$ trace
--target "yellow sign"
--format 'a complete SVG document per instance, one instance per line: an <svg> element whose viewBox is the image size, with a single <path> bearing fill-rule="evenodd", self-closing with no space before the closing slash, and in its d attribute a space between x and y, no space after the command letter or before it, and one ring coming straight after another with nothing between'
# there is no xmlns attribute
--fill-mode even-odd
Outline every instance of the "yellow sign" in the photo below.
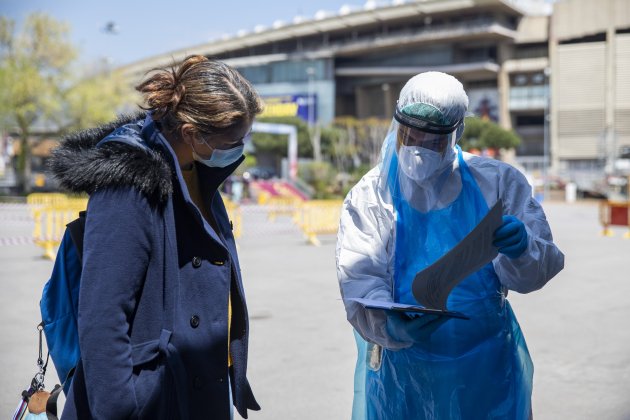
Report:
<svg viewBox="0 0 630 420"><path fill-rule="evenodd" d="M267 100L265 102L265 107L260 117L292 117L297 116L299 105L293 102L284 103Z"/></svg>

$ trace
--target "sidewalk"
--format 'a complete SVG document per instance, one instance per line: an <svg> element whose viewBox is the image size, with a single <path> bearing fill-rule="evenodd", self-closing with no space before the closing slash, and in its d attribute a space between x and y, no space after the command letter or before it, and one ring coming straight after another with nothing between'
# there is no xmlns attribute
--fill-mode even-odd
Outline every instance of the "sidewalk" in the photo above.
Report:
<svg viewBox="0 0 630 420"><path fill-rule="evenodd" d="M250 413L251 420L282 420L349 419L353 392L353 375L356 353L351 330L339 299L334 260L335 237L322 237L322 247L309 246L285 216L273 223L267 222L263 209L256 206L243 207L243 236L238 242L251 322L249 380L263 411ZM550 202L545 207L557 244L566 254L565 269L542 290L529 295L510 293L509 297L522 328L535 365L534 419L630 419L630 329L626 325L630 316L630 281L629 272L630 240L623 239L619 229L613 238L601 237L596 205L589 203L565 204ZM9 417L18 401L20 392L35 372L39 296L53 264L39 258L41 251L30 243L17 244L0 245L0 280L4 284L0 298L0 349L0 419ZM0 208L0 238L30 236L31 223L24 221L25 207ZM57 381L52 370L48 377L49 389Z"/></svg>

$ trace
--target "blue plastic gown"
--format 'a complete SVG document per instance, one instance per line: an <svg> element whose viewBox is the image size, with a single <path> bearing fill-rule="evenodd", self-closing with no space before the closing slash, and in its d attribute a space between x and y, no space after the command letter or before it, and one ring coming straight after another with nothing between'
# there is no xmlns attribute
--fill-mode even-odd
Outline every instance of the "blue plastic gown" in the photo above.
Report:
<svg viewBox="0 0 630 420"><path fill-rule="evenodd" d="M411 347L393 351L367 342L355 333L359 353L355 375L355 398L353 408L353 420L404 419L409 420L432 419L526 419L530 417L533 367L522 333L510 306L501 291L502 287L493 267L491 262L479 271L463 280L450 294L447 304L449 310L460 311L469 316L470 320L451 319L443 324L427 341L416 343ZM396 173L389 173L389 185L397 218L394 263L394 302L417 304L411 293L411 284L416 273L442 256L469 233L489 210L486 202L458 147L458 156L462 187L459 196L446 207L425 213L415 210L395 191L398 186ZM398 165L394 161L388 171L398 171Z"/></svg>

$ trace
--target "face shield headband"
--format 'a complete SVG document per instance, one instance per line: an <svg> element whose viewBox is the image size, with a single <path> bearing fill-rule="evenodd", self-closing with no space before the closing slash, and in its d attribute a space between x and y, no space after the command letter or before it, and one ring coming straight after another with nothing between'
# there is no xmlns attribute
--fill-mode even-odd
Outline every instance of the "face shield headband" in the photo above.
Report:
<svg viewBox="0 0 630 420"><path fill-rule="evenodd" d="M446 125L437 124L419 117L411 117L405 114L397 107L395 108L394 119L401 124L410 128L414 128L427 133L446 135L455 131L461 123L461 119L452 124Z"/></svg>

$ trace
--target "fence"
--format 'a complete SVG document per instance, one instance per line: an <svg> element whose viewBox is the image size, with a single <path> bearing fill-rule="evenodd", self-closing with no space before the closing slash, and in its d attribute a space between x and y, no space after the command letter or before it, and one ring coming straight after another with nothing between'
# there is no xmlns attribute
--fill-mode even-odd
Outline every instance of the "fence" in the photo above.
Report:
<svg viewBox="0 0 630 420"><path fill-rule="evenodd" d="M308 242L315 245L320 245L319 235L335 234L338 230L342 200L317 200L303 201L293 196L273 196L267 198L263 206L255 206L266 213L268 222L274 222L279 216L286 216L290 218L292 223L301 230ZM40 193L28 195L27 200L35 224L33 232L33 242L44 249L43 257L51 259L55 259L56 249L61 242L67 224L78 217L79 212L85 210L87 206L87 198L75 198L55 193L48 194ZM225 206L232 225L234 237L238 239L242 236L244 228L256 231L256 226L243 226L243 207L224 197ZM244 207L249 211L250 207Z"/></svg>
<svg viewBox="0 0 630 420"><path fill-rule="evenodd" d="M342 200L317 200L303 201L290 197L272 197L267 200L265 205L268 210L268 221L275 221L279 215L290 216L294 224L302 231L308 242L318 246L321 244L318 238L319 235L330 234L335 234L338 229L341 212Z"/></svg>
<svg viewBox="0 0 630 420"><path fill-rule="evenodd" d="M300 221L299 225L309 242L317 246L321 245L317 235L328 234L333 234L337 232L341 214L342 200L312 200L304 203L300 206L299 213Z"/></svg>
<svg viewBox="0 0 630 420"><path fill-rule="evenodd" d="M242 234L242 211L240 206L227 198L223 197L223 199L229 219L232 225L233 234L236 239L240 238Z"/></svg>
<svg viewBox="0 0 630 420"><path fill-rule="evenodd" d="M302 202L301 200L293 196L271 196L265 200L264 204L268 210L268 220L272 222L275 221L278 216L285 215L291 216L294 220L297 216L297 212Z"/></svg>
<svg viewBox="0 0 630 420"><path fill-rule="evenodd" d="M58 193L33 193L27 196L27 204L31 211L31 213L34 217L34 211L43 207L64 204L68 201L68 196L64 194Z"/></svg>
<svg viewBox="0 0 630 420"><path fill-rule="evenodd" d="M35 224L33 232L33 237L34 243L44 249L43 257L53 260L56 254L56 249L60 244L64 234L66 225L78 217L80 211L86 210L87 204L87 198L79 198L69 197L63 194L53 193L48 194L44 193L35 193L27 196L27 204L29 205Z"/></svg>

